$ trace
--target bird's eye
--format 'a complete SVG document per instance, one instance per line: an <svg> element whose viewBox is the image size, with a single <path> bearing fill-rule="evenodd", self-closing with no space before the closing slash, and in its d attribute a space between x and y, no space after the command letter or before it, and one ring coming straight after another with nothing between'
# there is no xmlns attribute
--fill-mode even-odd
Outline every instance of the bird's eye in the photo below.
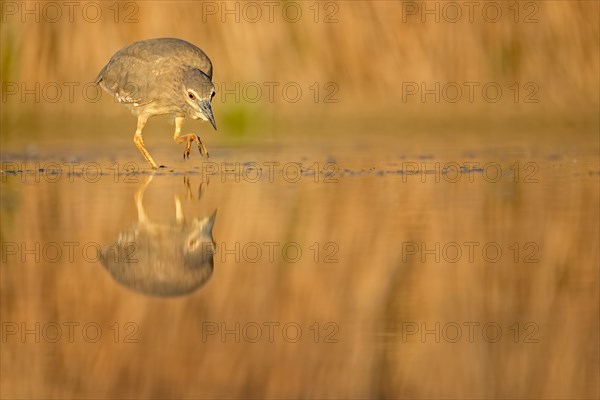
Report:
<svg viewBox="0 0 600 400"><path fill-rule="evenodd" d="M195 95L191 92L188 92L188 97L192 100L196 99L195 98Z"/></svg>
<svg viewBox="0 0 600 400"><path fill-rule="evenodd" d="M211 99L214 98L214 97L216 93L213 91L211 94Z"/></svg>

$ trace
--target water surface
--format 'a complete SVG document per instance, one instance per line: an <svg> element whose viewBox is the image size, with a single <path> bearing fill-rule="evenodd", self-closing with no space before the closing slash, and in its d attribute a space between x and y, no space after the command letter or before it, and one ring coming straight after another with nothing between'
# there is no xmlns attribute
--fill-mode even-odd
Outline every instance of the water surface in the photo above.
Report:
<svg viewBox="0 0 600 400"><path fill-rule="evenodd" d="M1 293L3 393L19 393L25 397L102 398L106 397L269 398L438 398L591 397L598 392L598 150L583 143L556 140L542 145L515 140L504 144L398 141L379 140L366 145L313 146L309 144L209 148L212 159L179 160L181 148L170 144L151 151L157 161L170 164L152 174L129 142L112 150L74 152L68 147L25 153L17 147L3 152L1 237L2 243ZM106 266L101 255L120 240L131 245L117 254L127 262L118 279ZM204 221L216 211L213 229L191 236L193 220ZM175 280L189 284L181 294L160 291ZM189 268L211 262L202 279L188 276ZM153 228L140 235L140 203ZM151 282L156 293L139 289L140 282Z"/></svg>

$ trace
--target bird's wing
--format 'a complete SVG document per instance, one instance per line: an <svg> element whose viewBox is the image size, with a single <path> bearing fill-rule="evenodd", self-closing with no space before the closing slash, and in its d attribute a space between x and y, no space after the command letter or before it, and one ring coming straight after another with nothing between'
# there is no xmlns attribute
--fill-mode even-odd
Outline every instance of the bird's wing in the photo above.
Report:
<svg viewBox="0 0 600 400"><path fill-rule="evenodd" d="M153 71L148 70L148 63L138 57L126 55L122 55L117 59L111 59L107 65L102 69L96 79L96 83L115 98L118 102L138 106L144 105L153 101L149 92L149 84L153 75Z"/></svg>
<svg viewBox="0 0 600 400"><path fill-rule="evenodd" d="M155 60L159 64L164 62L168 66L178 65L196 67L212 80L212 63L208 56L198 47L184 40L173 38L163 38L146 42L141 42L139 47L151 45L152 49L145 57L156 57L161 60Z"/></svg>

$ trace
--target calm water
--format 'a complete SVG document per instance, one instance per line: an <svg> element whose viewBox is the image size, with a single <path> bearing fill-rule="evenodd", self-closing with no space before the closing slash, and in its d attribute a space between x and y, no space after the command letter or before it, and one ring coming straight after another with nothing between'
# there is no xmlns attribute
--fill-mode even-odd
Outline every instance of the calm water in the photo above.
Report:
<svg viewBox="0 0 600 400"><path fill-rule="evenodd" d="M598 278L599 230L598 149L585 143L560 142L540 145L515 141L509 145L454 144L387 146L383 139L378 147L340 146L316 151L310 145L212 149L209 161L195 154L187 161L178 160L182 149L172 144L151 152L157 161L172 163L152 175L129 141L122 151L71 154L66 150L39 151L26 156L19 150L3 152L1 243L2 392L29 398L41 397L334 398L408 397L413 398L582 398L598 396Z"/></svg>

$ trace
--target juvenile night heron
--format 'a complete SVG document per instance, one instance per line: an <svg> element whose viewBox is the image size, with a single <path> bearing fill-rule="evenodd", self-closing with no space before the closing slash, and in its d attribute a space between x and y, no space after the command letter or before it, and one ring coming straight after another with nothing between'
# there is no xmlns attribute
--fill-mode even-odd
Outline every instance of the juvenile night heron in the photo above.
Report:
<svg viewBox="0 0 600 400"><path fill-rule="evenodd" d="M186 41L174 38L160 38L135 42L115 53L96 78L96 83L115 98L118 102L124 104L138 119L134 142L144 157L154 169L159 168L146 149L142 137L142 131L149 117L164 114L175 114L175 126L174 139L177 144L187 143L183 154L184 159L189 158L190 148L193 141L197 139L200 155L209 153L197 134L180 135L185 116L210 122L216 130L211 104L215 91L212 81L212 65L210 59L201 49Z"/></svg>

